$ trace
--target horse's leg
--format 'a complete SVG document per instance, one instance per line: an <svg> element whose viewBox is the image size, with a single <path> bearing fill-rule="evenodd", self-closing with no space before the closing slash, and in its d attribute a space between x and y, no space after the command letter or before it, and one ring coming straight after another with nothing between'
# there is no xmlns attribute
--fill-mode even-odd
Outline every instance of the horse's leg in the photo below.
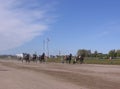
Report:
<svg viewBox="0 0 120 89"><path fill-rule="evenodd" d="M83 65L84 58L81 59Z"/></svg>
<svg viewBox="0 0 120 89"><path fill-rule="evenodd" d="M71 62L71 58L69 58L69 65Z"/></svg>
<svg viewBox="0 0 120 89"><path fill-rule="evenodd" d="M25 60L27 64L27 59L25 59Z"/></svg>
<svg viewBox="0 0 120 89"><path fill-rule="evenodd" d="M41 63L41 58L39 56L39 63Z"/></svg>
<svg viewBox="0 0 120 89"><path fill-rule="evenodd" d="M80 64L82 64L82 59L80 57Z"/></svg>
<svg viewBox="0 0 120 89"><path fill-rule="evenodd" d="M40 64L40 56L38 59L38 60Z"/></svg>
<svg viewBox="0 0 120 89"><path fill-rule="evenodd" d="M31 60L31 59L29 56L28 61L29 64Z"/></svg>
<svg viewBox="0 0 120 89"><path fill-rule="evenodd" d="M22 58L22 64L23 62L24 58L23 60Z"/></svg>
<svg viewBox="0 0 120 89"><path fill-rule="evenodd" d="M37 57L35 60L35 61L37 65Z"/></svg>
<svg viewBox="0 0 120 89"><path fill-rule="evenodd" d="M67 64L67 60L66 58L66 62Z"/></svg>

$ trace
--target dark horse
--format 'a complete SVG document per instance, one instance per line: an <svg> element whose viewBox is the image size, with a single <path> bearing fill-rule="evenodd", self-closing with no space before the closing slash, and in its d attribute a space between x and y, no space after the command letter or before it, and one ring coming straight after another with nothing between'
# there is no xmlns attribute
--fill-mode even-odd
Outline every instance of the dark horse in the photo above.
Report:
<svg viewBox="0 0 120 89"><path fill-rule="evenodd" d="M43 54L39 56L39 61L40 63L45 62L45 53L43 53Z"/></svg>
<svg viewBox="0 0 120 89"><path fill-rule="evenodd" d="M70 65L72 58L72 54L68 55L65 56L66 63L69 63Z"/></svg>
<svg viewBox="0 0 120 89"><path fill-rule="evenodd" d="M29 59L30 55L27 53L23 53L22 63L25 59L26 63L30 63L30 57Z"/></svg>

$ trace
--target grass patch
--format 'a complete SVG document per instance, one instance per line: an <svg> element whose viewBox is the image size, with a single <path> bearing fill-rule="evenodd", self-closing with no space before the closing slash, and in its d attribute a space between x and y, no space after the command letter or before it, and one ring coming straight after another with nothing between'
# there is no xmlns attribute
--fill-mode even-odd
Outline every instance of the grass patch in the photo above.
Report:
<svg viewBox="0 0 120 89"><path fill-rule="evenodd" d="M87 64L100 64L113 65L120 65L120 59L116 59L108 60L110 59L105 59L91 58L85 58L84 63ZM55 59L52 58L50 59L48 59L47 62L53 62L58 63L62 63L62 60L64 59L60 58L53 58ZM73 58L71 62L72 64L73 62ZM65 61L64 60L64 62L65 62Z"/></svg>

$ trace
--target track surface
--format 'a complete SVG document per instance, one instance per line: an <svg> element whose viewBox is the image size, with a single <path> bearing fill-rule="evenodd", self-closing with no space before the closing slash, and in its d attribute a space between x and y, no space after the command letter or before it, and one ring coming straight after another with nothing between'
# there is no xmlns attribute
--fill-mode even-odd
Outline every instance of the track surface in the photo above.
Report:
<svg viewBox="0 0 120 89"><path fill-rule="evenodd" d="M28 64L19 62L21 61L9 60L0 60L0 89L119 89L120 87L120 66L114 65L101 65L83 64L75 64L77 65L69 64L51 63L40 64L40 63L32 63Z"/></svg>

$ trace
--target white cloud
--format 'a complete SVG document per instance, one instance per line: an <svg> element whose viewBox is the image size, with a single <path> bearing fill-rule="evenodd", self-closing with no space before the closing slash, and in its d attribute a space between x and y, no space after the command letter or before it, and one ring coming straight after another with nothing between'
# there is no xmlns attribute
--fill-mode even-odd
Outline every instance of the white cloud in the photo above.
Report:
<svg viewBox="0 0 120 89"><path fill-rule="evenodd" d="M47 19L51 18L50 17L47 11L49 11L48 8L43 9L43 7L41 6L39 7L38 1L36 0L30 0L33 3L29 3L29 0L25 6L23 0L0 0L0 51L3 50L5 50L13 48L20 46L26 42L31 40L35 37L42 34L48 28L48 24Z"/></svg>

